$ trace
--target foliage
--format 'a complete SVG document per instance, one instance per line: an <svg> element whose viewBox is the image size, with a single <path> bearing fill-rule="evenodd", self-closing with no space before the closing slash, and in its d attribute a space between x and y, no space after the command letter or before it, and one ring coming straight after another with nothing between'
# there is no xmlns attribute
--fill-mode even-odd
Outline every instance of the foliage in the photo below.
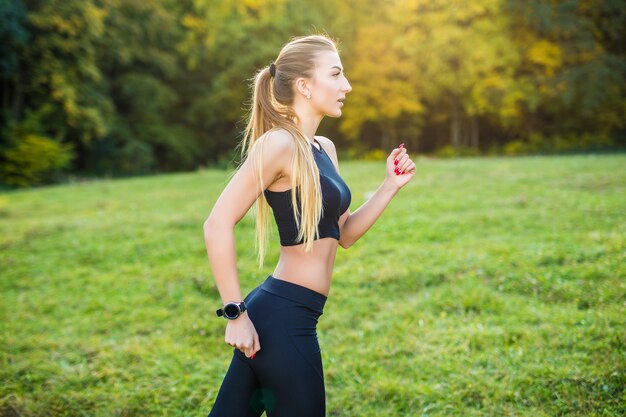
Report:
<svg viewBox="0 0 626 417"><path fill-rule="evenodd" d="M3 127L10 125L37 125L30 133L74 146L76 157L69 168L77 176L115 176L197 169L202 166L233 166L230 155L239 140L251 97L250 83L256 72L275 59L282 46L294 36L325 32L338 41L342 63L353 90L347 97L341 118L324 120L317 133L332 138L343 155L360 155L371 149L390 150L404 141L416 152L455 155L501 152L508 154L605 147L623 147L626 107L625 0L487 0L476 2L425 1L335 0L182 0L0 0L0 151L24 136ZM528 145L539 138L548 142L542 145Z"/></svg>
<svg viewBox="0 0 626 417"><path fill-rule="evenodd" d="M462 146L458 147L454 147L450 145L445 145L434 152L434 156L442 158L468 157L476 156L481 155L478 149Z"/></svg>
<svg viewBox="0 0 626 417"><path fill-rule="evenodd" d="M544 154L574 152L580 152L598 150L609 150L616 145L611 137L605 135L589 134L583 134L579 135L573 134L556 135L547 137L537 133L530 136L528 141L515 140L510 142L505 145L503 151L505 155Z"/></svg>
<svg viewBox="0 0 626 417"><path fill-rule="evenodd" d="M2 165L0 165L0 180L6 184L21 187L26 187L53 182L61 171L68 166L74 156L73 147L68 144L61 144L54 140L33 134L29 134L4 152Z"/></svg>
<svg viewBox="0 0 626 417"><path fill-rule="evenodd" d="M386 159L389 155L388 153L380 149L373 149L364 154L360 159L364 160L375 161L386 160Z"/></svg>

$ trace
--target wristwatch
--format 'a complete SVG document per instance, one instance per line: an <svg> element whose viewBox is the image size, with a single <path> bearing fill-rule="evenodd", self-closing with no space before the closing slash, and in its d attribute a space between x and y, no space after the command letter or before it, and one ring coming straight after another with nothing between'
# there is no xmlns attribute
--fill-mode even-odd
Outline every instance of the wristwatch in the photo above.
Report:
<svg viewBox="0 0 626 417"><path fill-rule="evenodd" d="M218 317L223 315L226 319L233 320L239 317L242 313L246 311L247 308L244 301L240 302L233 302L227 303L224 307L217 310L216 313Z"/></svg>

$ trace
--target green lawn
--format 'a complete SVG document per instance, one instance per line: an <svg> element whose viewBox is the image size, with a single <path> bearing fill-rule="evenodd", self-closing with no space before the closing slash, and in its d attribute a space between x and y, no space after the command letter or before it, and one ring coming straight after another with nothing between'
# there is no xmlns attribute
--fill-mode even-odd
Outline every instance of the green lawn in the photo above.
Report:
<svg viewBox="0 0 626 417"><path fill-rule="evenodd" d="M418 159L416 178L398 193L376 224L349 251L339 247L331 291L317 328L326 379L328 416L612 416L626 415L626 154L441 160ZM221 301L209 268L201 227L228 178L225 171L207 170L194 173L80 183L0 194L0 255L2 306L0 416L207 416L233 353L224 342L225 320L214 315ZM244 295L272 273L278 257L278 235L274 229L264 269L257 269L254 248L253 210L236 227L238 270ZM342 162L342 174L353 193L351 211L355 211L384 178L384 162Z"/></svg>

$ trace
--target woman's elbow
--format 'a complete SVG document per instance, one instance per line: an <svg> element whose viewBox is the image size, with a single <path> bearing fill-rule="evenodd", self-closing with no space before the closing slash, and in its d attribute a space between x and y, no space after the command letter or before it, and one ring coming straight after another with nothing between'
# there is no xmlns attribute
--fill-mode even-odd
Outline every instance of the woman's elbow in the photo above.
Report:
<svg viewBox="0 0 626 417"><path fill-rule="evenodd" d="M339 244L342 248L347 249L352 245L352 243L347 241L348 240L340 238L339 240Z"/></svg>
<svg viewBox="0 0 626 417"><path fill-rule="evenodd" d="M208 217L203 224L203 229L205 240L208 240L210 236L217 232L226 228L230 228L234 229L234 225L231 225L230 222L223 221L222 219L218 219L213 217Z"/></svg>
<svg viewBox="0 0 626 417"><path fill-rule="evenodd" d="M205 237L214 227L215 223L215 222L212 218L211 219L210 217L206 219L203 224L203 229Z"/></svg>

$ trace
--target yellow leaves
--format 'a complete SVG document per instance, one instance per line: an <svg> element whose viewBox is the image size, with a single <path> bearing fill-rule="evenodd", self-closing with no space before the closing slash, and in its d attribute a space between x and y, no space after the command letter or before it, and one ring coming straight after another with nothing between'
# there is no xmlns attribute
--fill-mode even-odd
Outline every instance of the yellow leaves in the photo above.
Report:
<svg viewBox="0 0 626 417"><path fill-rule="evenodd" d="M478 80L472 89L471 94L473 111L478 114L484 113L490 106L492 99L490 99L491 92L500 93L503 88L504 81L494 73L482 79Z"/></svg>
<svg viewBox="0 0 626 417"><path fill-rule="evenodd" d="M200 28L203 24L203 20L196 16L188 14L186 14L182 19L182 23L184 27L191 29L195 29Z"/></svg>
<svg viewBox="0 0 626 417"><path fill-rule="evenodd" d="M87 30L92 33L98 35L104 30L104 21L108 13L106 9L100 8L90 4L85 4L70 11L59 11L52 5L45 6L40 10L36 12L32 12L28 15L28 19L32 24L40 29L47 30L52 30L65 35L69 38L75 38L80 36L82 32Z"/></svg>
<svg viewBox="0 0 626 417"><path fill-rule="evenodd" d="M275 20L276 17L282 15L282 10L284 6L285 0L234 0L233 3L239 20L243 25L248 20L251 22L257 22Z"/></svg>
<svg viewBox="0 0 626 417"><path fill-rule="evenodd" d="M546 40L541 39L532 44L527 53L529 61L544 67L547 75L549 76L553 76L555 71L562 63L563 58L561 49L558 45Z"/></svg>
<svg viewBox="0 0 626 417"><path fill-rule="evenodd" d="M396 119L402 113L415 114L423 112L424 108L415 87L415 82L410 81L416 75L413 63L404 57L399 45L395 45L397 29L382 21L375 24L361 27L352 46L353 51L352 58L346 66L350 68L348 78L354 89L349 95L344 112L341 130L349 135L354 135L365 121Z"/></svg>
<svg viewBox="0 0 626 417"><path fill-rule="evenodd" d="M245 7L258 10L268 5L269 2L274 0L242 0L238 1L238 3Z"/></svg>
<svg viewBox="0 0 626 417"><path fill-rule="evenodd" d="M109 12L106 9L97 7L92 5L87 5L85 9L83 19L87 22L90 27L90 30L98 35L102 33L105 27L105 20Z"/></svg>

